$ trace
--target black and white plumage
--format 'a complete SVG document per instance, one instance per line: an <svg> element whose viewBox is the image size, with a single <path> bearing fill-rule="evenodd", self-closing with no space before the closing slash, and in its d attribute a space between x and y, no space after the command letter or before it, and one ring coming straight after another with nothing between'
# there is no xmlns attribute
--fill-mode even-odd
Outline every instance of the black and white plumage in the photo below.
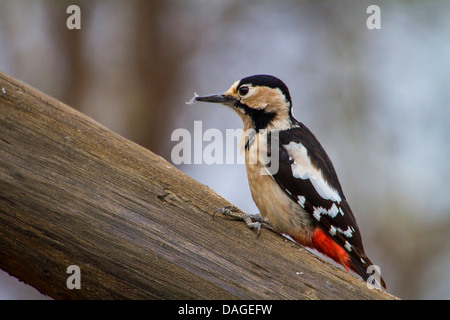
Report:
<svg viewBox="0 0 450 320"><path fill-rule="evenodd" d="M246 154L246 166L252 196L262 215L268 219L275 230L289 235L300 244L314 248L341 264L347 269L351 269L358 273L365 281L373 275L368 269L372 264L365 253L360 232L353 213L345 196L332 163L322 146L308 128L294 118L292 114L292 103L288 88L281 80L269 75L256 75L237 81L225 94L194 98L199 101L223 103L233 108L243 120L245 132L253 132L244 137L243 143ZM264 161L261 157L261 149L267 155L271 162ZM385 288L382 277L377 277L381 284Z"/></svg>
<svg viewBox="0 0 450 320"><path fill-rule="evenodd" d="M295 127L279 132L278 146L279 156L279 170L271 176L286 193L312 216L322 230L348 252L355 268L359 268L358 273L366 273L367 268L372 264L365 254L359 229L352 211L346 199L332 163L322 147L310 130L301 123L297 123Z"/></svg>

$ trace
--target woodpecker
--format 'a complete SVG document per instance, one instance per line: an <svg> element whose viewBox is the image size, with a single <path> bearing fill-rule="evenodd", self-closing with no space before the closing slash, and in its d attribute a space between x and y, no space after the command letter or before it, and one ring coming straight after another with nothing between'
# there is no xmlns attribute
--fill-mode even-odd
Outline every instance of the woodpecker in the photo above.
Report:
<svg viewBox="0 0 450 320"><path fill-rule="evenodd" d="M244 124L244 133L241 143L245 153L245 160L248 180L253 200L260 211L261 220L255 217L255 222L249 222L248 215L246 220L249 226L253 227L267 221L276 232L288 235L301 245L315 249L345 267L346 271L353 270L365 280L387 288L382 277L373 277L372 271L369 267L373 265L365 253L359 228L354 215L344 194L333 165L324 149L311 131L303 124L295 119L292 112L292 102L288 87L279 79L270 75L254 75L238 80L225 93L207 96L195 96L194 100L204 102L220 103L230 107L239 115ZM220 212L229 214L234 208L223 208Z"/></svg>

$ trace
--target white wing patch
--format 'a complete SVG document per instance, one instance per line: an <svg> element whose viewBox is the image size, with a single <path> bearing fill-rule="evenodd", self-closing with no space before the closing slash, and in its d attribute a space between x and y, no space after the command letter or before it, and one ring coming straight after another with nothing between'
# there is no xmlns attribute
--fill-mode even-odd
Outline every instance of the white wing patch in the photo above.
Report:
<svg viewBox="0 0 450 320"><path fill-rule="evenodd" d="M337 231L335 227L332 225L331 226L329 232L332 236L335 236L336 235L336 231Z"/></svg>
<svg viewBox="0 0 450 320"><path fill-rule="evenodd" d="M300 179L305 180L309 179L317 192L322 198L340 203L342 199L337 191L328 184L325 180L321 171L313 166L308 155L307 149L300 143L291 142L287 145L284 145L284 147L288 152L294 161L291 166L292 173L294 177Z"/></svg>
<svg viewBox="0 0 450 320"><path fill-rule="evenodd" d="M348 226L347 230L344 231L340 228L333 225L331 225L329 231L329 233L333 236L335 236L337 232L344 235L346 238L350 238L353 236L353 232L355 231L353 227Z"/></svg>
<svg viewBox="0 0 450 320"><path fill-rule="evenodd" d="M342 234L348 238L350 238L354 235L353 234L354 229L350 226L349 225L346 231L345 229L345 231L339 228L336 228L337 231Z"/></svg>
<svg viewBox="0 0 450 320"><path fill-rule="evenodd" d="M347 241L346 241L344 246L347 250L347 251L351 252L352 250L352 245Z"/></svg>
<svg viewBox="0 0 450 320"><path fill-rule="evenodd" d="M321 215L325 214L331 217L331 218L335 218L338 213L339 213L339 209L337 207L335 203L333 203L332 207L329 209L328 210L322 207L314 207L313 216L317 219L315 220L320 221Z"/></svg>
<svg viewBox="0 0 450 320"><path fill-rule="evenodd" d="M344 212L340 206L342 200L337 190L330 186L325 180L321 170L315 167L312 163L308 155L308 152L302 143L291 142L287 145L282 145L287 151L289 156L289 160L292 161L291 167L292 175L295 178L305 180L309 180L318 194L324 199L333 201L333 203L329 209L325 208L322 206L313 206L313 216L318 222L325 215L333 219L339 215L344 216ZM348 226L346 230L344 230L332 224L330 224L329 234L333 236L340 234L344 236L348 239L353 237L353 233L355 230L352 226ZM304 208L306 200L305 196L298 195L297 198L298 199L297 203ZM346 240L343 247L348 251L352 251L352 245Z"/></svg>
<svg viewBox="0 0 450 320"><path fill-rule="evenodd" d="M303 196L298 196L298 202L302 208L305 208L305 204L306 198Z"/></svg>

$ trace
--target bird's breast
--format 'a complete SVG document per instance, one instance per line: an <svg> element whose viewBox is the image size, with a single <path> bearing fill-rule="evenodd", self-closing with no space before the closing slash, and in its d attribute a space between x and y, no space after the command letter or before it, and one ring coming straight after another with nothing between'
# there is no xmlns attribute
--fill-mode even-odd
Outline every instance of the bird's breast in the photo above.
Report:
<svg viewBox="0 0 450 320"><path fill-rule="evenodd" d="M275 229L279 232L286 233L291 235L295 234L301 237L309 238L309 234L313 227L313 222L309 213L306 212L299 204L295 202L281 189L277 183L269 173L266 167L267 163L267 136L263 134L257 134L253 142L246 151L245 157L246 161L246 166L249 184L253 199L259 210L261 215L268 218Z"/></svg>

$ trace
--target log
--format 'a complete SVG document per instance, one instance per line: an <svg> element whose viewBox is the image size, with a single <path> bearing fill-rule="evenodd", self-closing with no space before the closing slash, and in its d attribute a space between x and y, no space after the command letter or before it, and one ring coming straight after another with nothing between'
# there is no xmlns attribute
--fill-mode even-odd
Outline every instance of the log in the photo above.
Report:
<svg viewBox="0 0 450 320"><path fill-rule="evenodd" d="M194 180L154 153L112 132L88 117L64 104L5 74L0 73L0 268L54 299L391 299L396 298L379 290L369 290L362 280L331 264L272 231L264 230L259 238L241 222L219 216L213 223L212 212L231 203L206 186ZM71 274L66 271L71 264L80 268L80 289L68 289L67 282Z"/></svg>

